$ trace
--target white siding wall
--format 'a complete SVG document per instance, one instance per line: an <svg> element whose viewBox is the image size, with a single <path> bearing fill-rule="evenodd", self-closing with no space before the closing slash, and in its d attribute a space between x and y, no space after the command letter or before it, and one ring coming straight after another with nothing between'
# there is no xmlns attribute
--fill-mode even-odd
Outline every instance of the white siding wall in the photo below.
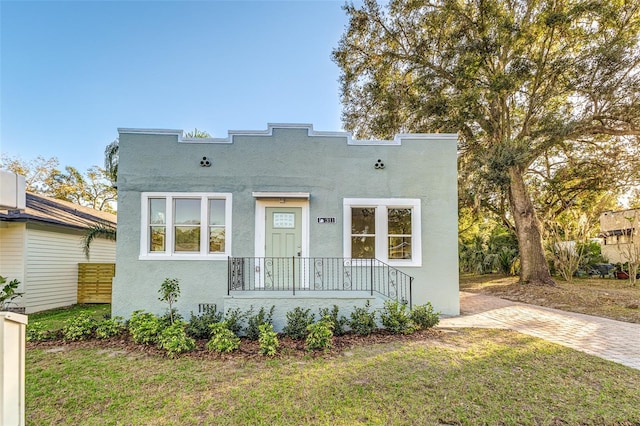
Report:
<svg viewBox="0 0 640 426"><path fill-rule="evenodd" d="M71 305L77 302L77 283L78 263L87 262L81 247L82 233L64 233L47 231L40 229L27 228L26 282L27 286L25 297L26 312L31 313L56 307ZM90 262L107 263L115 263L115 242L99 239L92 242Z"/></svg>
<svg viewBox="0 0 640 426"><path fill-rule="evenodd" d="M0 228L0 275L10 280L17 279L21 282L19 291L23 293L25 282L25 231L26 225L23 223L6 223L6 227ZM19 298L15 300L17 307L24 307L24 298Z"/></svg>

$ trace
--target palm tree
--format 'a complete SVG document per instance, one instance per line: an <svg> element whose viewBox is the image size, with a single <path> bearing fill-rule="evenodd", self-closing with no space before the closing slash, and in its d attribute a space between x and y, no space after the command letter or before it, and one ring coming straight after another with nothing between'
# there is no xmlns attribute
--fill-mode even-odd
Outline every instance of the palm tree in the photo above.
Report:
<svg viewBox="0 0 640 426"><path fill-rule="evenodd" d="M91 244L95 238L104 238L112 241L116 241L116 228L108 224L99 224L91 226L87 229L83 237L82 246L85 256L89 261L90 249Z"/></svg>

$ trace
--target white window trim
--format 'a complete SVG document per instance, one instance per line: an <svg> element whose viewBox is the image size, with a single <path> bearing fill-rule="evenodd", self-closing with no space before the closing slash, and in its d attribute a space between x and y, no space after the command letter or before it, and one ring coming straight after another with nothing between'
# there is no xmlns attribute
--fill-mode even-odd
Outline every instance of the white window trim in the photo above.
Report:
<svg viewBox="0 0 640 426"><path fill-rule="evenodd" d="M309 257L309 226L310 222L309 215L309 200L286 199L284 204L280 200L268 199L256 199L255 212L255 241L254 252L256 257L264 257L266 244L266 207L301 207L302 220L301 237L301 257Z"/></svg>
<svg viewBox="0 0 640 426"><path fill-rule="evenodd" d="M140 250L139 260L227 260L231 254L232 240L232 193L176 192L142 192L141 197L141 205ZM180 198L201 198L201 237L199 253L177 253L173 251L174 232L173 225L173 200ZM225 199L225 253L208 253L208 237L209 230L208 199ZM165 252L149 252L149 226L148 219L150 198L166 198L165 239Z"/></svg>
<svg viewBox="0 0 640 426"><path fill-rule="evenodd" d="M351 209L360 207L363 208L376 208L376 239L375 248L376 258L392 266L422 267L421 203L421 199L383 198L345 198L343 201L343 236L344 258L351 258ZM388 233L387 208L408 208L412 209L412 215L411 219L412 227L411 235L412 237L412 259L388 259Z"/></svg>

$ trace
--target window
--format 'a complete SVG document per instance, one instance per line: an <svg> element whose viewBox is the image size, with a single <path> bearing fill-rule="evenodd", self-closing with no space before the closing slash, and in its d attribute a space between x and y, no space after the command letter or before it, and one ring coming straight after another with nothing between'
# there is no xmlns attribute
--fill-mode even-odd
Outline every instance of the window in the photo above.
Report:
<svg viewBox="0 0 640 426"><path fill-rule="evenodd" d="M375 258L395 266L421 266L420 199L344 199L344 227L345 231L344 250L344 256L356 259L368 259Z"/></svg>
<svg viewBox="0 0 640 426"><path fill-rule="evenodd" d="M142 193L142 225L140 259L226 259L230 253L231 205L231 193Z"/></svg>

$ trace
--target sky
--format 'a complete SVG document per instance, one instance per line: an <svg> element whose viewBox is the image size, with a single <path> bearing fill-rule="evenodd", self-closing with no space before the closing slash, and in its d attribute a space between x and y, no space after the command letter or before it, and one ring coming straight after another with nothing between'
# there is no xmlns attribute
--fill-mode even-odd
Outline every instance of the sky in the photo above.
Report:
<svg viewBox="0 0 640 426"><path fill-rule="evenodd" d="M331 51L336 48L348 22L342 1L323 0L201 1L92 1L12 1L0 0L0 152L28 161L38 156L58 158L61 167L72 166L83 171L94 165L103 166L105 147L117 137L117 128L158 128L208 131L213 137L226 137L228 130L265 130L268 123L312 123L315 130L342 131L338 66L331 59Z"/></svg>

